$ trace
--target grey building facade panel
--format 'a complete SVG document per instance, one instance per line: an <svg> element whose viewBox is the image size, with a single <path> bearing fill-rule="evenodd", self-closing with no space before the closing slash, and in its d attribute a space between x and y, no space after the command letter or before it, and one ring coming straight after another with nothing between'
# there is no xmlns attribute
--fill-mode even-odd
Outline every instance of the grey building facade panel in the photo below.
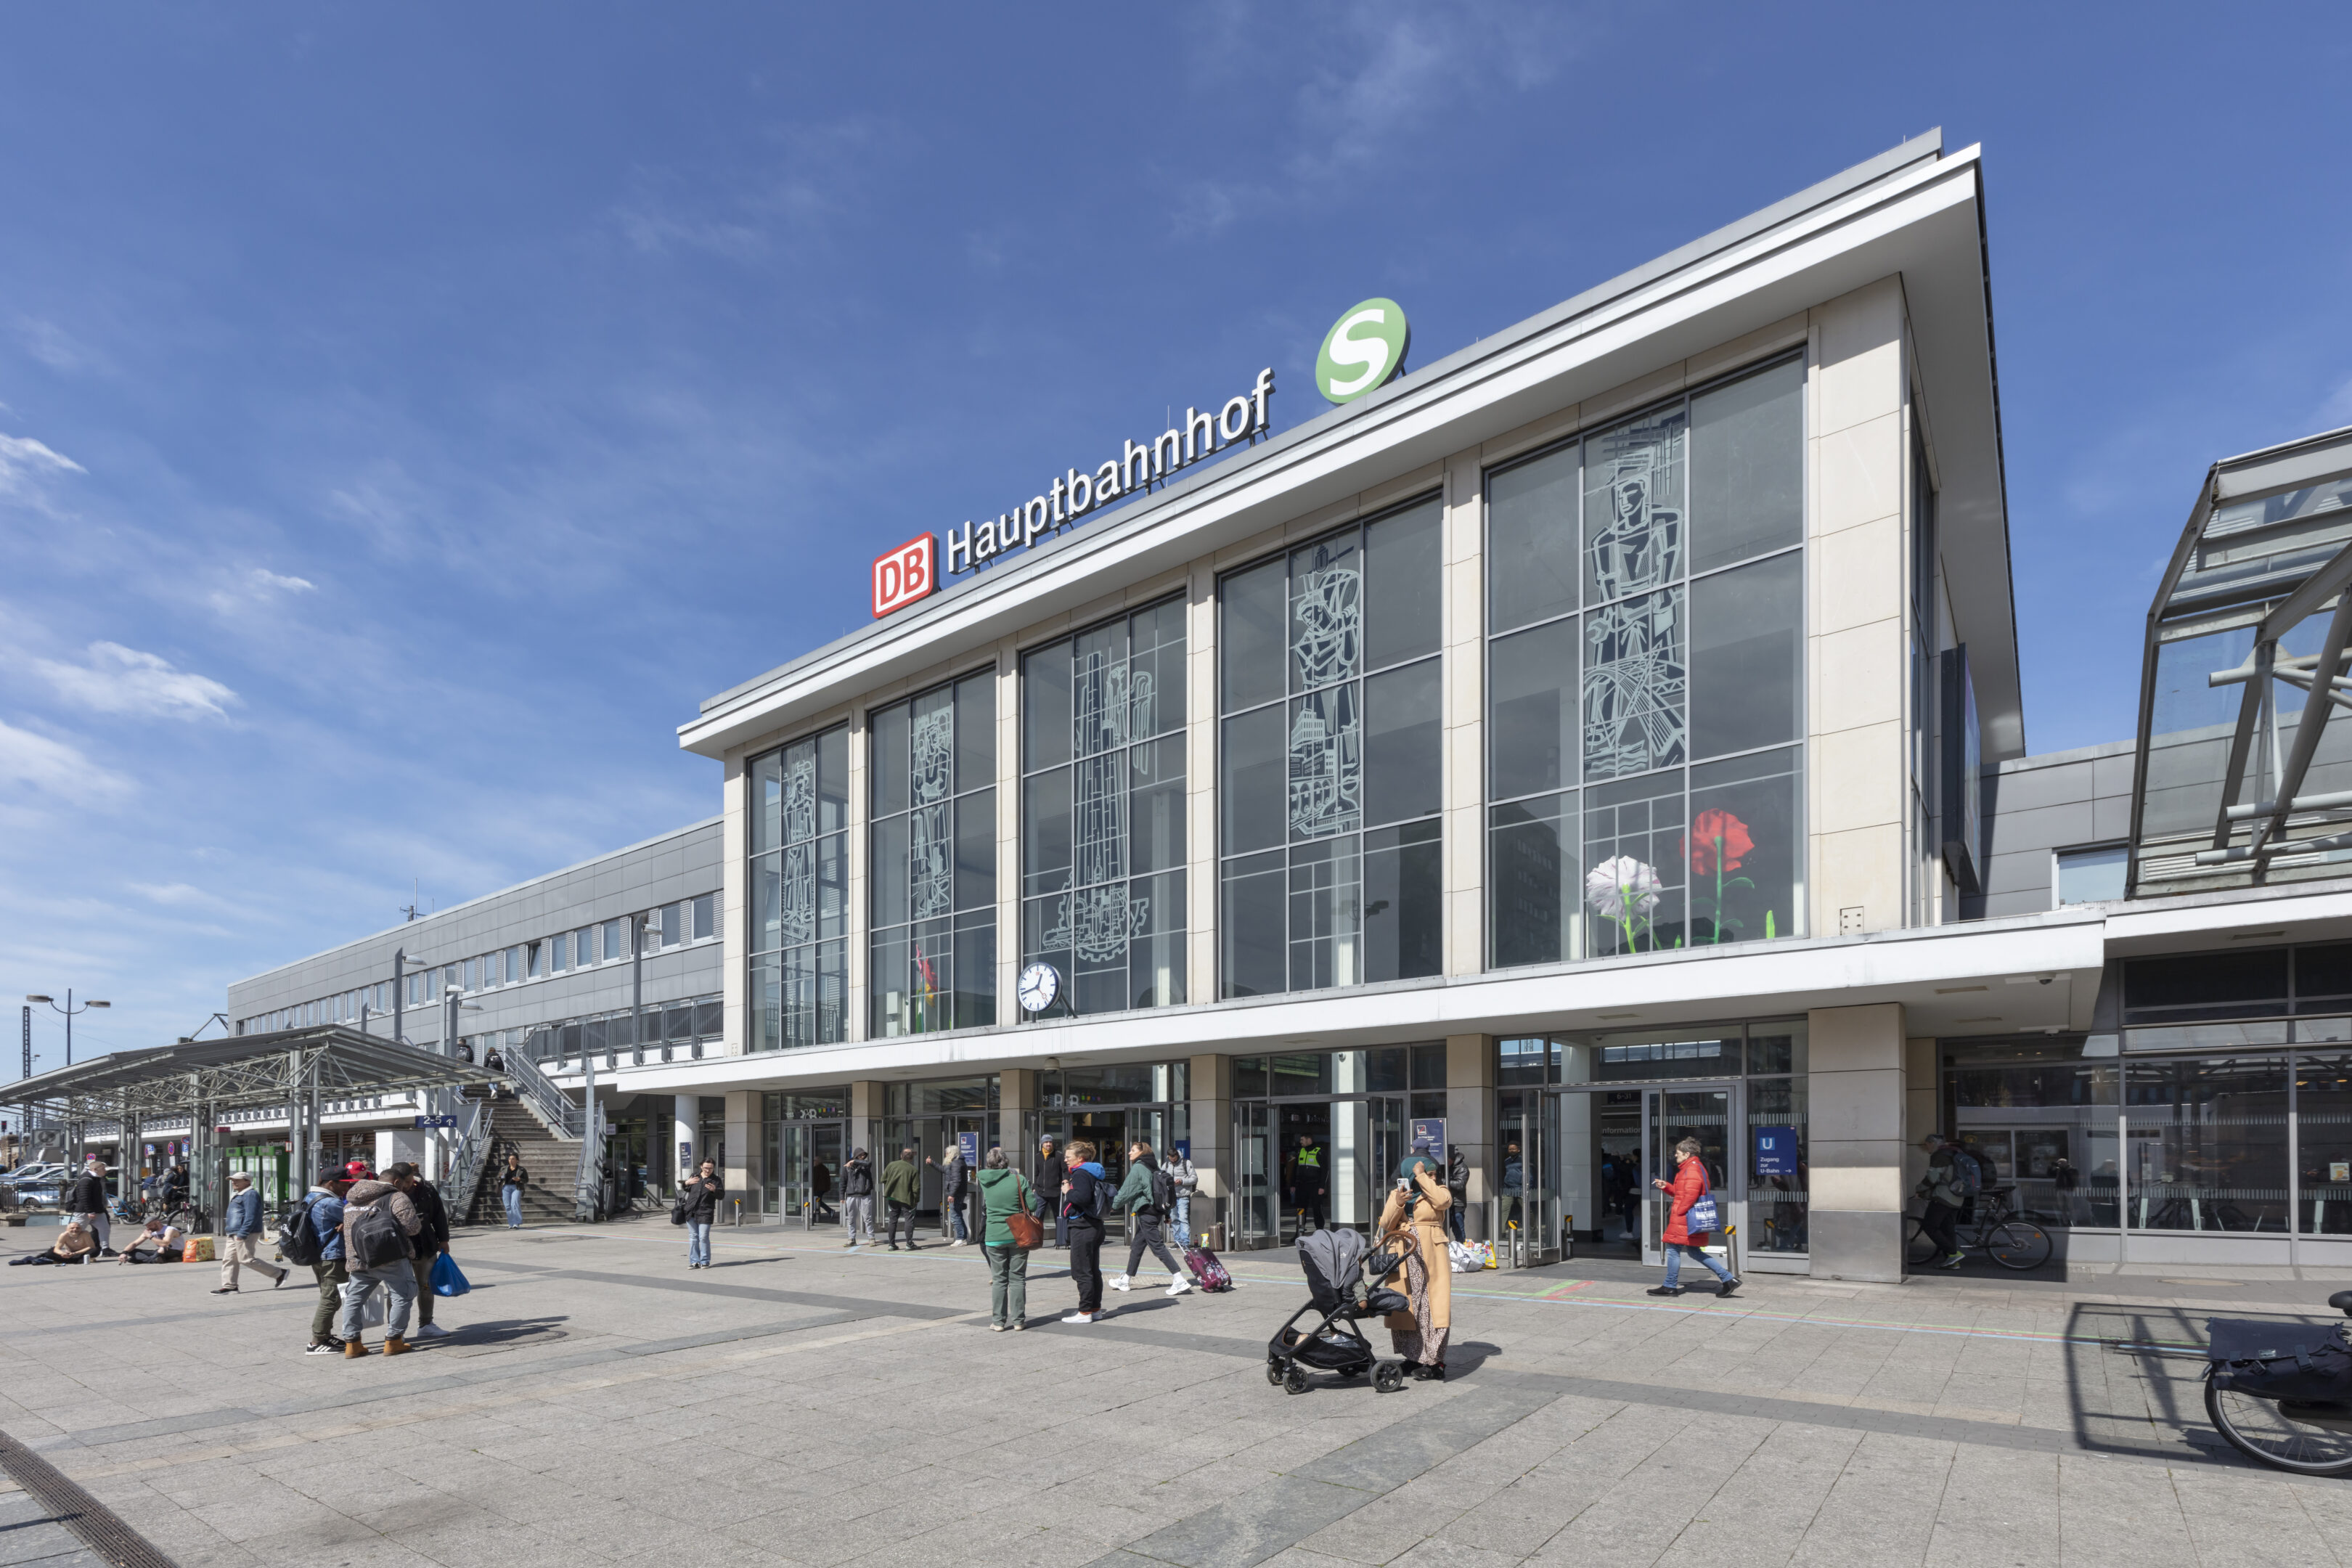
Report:
<svg viewBox="0 0 2352 1568"><path fill-rule="evenodd" d="M2011 760L1983 770L1981 794L1986 860L1981 893L1963 900L1963 919L1997 918L2052 909L2057 894L2053 885L2055 851L2120 839L2128 832L2134 743L2123 742Z"/></svg>

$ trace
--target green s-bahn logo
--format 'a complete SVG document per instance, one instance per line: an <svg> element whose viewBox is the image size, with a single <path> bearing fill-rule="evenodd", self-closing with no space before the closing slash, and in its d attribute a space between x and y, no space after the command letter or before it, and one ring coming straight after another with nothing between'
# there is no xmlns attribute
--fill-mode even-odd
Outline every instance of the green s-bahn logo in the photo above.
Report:
<svg viewBox="0 0 2352 1568"><path fill-rule="evenodd" d="M1362 396L1393 378L1402 369L1410 342L1410 330L1402 309L1392 300L1378 298L1363 301L1346 311L1327 334L1318 353L1316 374L1318 390L1329 401L1340 405Z"/></svg>

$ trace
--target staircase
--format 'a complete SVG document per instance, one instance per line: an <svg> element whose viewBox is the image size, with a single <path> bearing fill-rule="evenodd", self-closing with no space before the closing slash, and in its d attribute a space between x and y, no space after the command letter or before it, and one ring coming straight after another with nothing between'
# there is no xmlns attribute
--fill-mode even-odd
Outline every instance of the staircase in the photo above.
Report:
<svg viewBox="0 0 2352 1568"><path fill-rule="evenodd" d="M524 1189L523 1212L527 1223L570 1223L575 1218L574 1188L580 1163L580 1144L576 1139L558 1139L525 1102L510 1097L489 1101L490 1149L478 1189L452 1206L462 1223L492 1225L504 1223L500 1179L509 1152L518 1153L530 1179Z"/></svg>

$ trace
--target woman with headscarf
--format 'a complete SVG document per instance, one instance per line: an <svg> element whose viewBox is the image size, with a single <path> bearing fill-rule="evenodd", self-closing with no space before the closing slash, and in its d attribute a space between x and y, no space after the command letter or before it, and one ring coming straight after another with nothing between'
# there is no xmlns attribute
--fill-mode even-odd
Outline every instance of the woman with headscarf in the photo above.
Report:
<svg viewBox="0 0 2352 1568"><path fill-rule="evenodd" d="M1404 1259L1385 1283L1408 1297L1409 1310L1389 1314L1386 1320L1397 1353L1405 1358L1407 1374L1423 1381L1444 1380L1444 1350L1450 1327L1450 1259L1447 1247L1446 1214L1453 1201L1438 1161L1424 1149L1418 1149L1401 1163L1397 1184L1391 1190L1380 1219L1379 1233L1383 1246L1403 1245Z"/></svg>

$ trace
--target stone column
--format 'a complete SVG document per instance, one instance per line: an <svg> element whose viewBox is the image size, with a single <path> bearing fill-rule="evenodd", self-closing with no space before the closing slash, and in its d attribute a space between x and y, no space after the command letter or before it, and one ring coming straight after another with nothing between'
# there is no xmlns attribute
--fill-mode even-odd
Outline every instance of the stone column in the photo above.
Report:
<svg viewBox="0 0 2352 1568"><path fill-rule="evenodd" d="M1187 1000L1193 1003L1213 1002L1220 994L1217 930L1220 909L1217 805L1217 597L1213 559L1203 559L1192 564L1188 592L1186 663L1186 767L1185 826L1187 837Z"/></svg>
<svg viewBox="0 0 2352 1568"><path fill-rule="evenodd" d="M764 1141L762 1137L762 1093L757 1090L730 1089L725 1096L725 1157L721 1173L731 1199L740 1199L740 1211L747 1223L760 1218L764 1209ZM730 1204L730 1217L735 1211Z"/></svg>
<svg viewBox="0 0 2352 1568"><path fill-rule="evenodd" d="M998 1141L1012 1161L1013 1168L1034 1178L1037 1153L1036 1142L1026 1134L1027 1119L1039 1110L1039 1071L1034 1068L1007 1068L999 1073Z"/></svg>
<svg viewBox="0 0 2352 1568"><path fill-rule="evenodd" d="M1201 1177L1191 1224L1196 1235L1225 1221L1227 1198L1233 1194L1233 1058L1222 1055L1201 1055L1189 1058L1192 1159ZM1220 1237L1225 1246L1231 1246L1231 1237Z"/></svg>
<svg viewBox="0 0 2352 1568"><path fill-rule="evenodd" d="M846 1132L850 1148L844 1151L845 1159L851 1149L862 1147L876 1157L873 1163L878 1185L879 1170L888 1160L878 1155L877 1145L887 1104L887 1085L880 1081L860 1080L850 1083L850 1113Z"/></svg>
<svg viewBox="0 0 2352 1568"><path fill-rule="evenodd" d="M1477 1035L1446 1038L1447 1140L1470 1162L1465 1235L1486 1240L1487 1204L1496 1190L1496 1152L1495 1149L1496 1057L1494 1037Z"/></svg>
<svg viewBox="0 0 2352 1568"><path fill-rule="evenodd" d="M1927 1133L1948 1131L1941 1126L1941 1109L1936 1039L1930 1037L1907 1039L1905 1051L1904 1192L1907 1194L1926 1174L1926 1155L1917 1146Z"/></svg>
<svg viewBox="0 0 2352 1568"><path fill-rule="evenodd" d="M700 1096L694 1094L678 1094L672 1097L671 1130L667 1146L659 1151L650 1151L653 1159L668 1167L676 1180L682 1181L698 1168L698 1163L705 1152L698 1148L700 1111Z"/></svg>
<svg viewBox="0 0 2352 1568"><path fill-rule="evenodd" d="M1442 560L1442 729L1444 762L1442 778L1444 894L1444 972L1450 975L1479 973L1486 966L1485 816L1483 474L1475 449L1450 459L1444 478Z"/></svg>
<svg viewBox="0 0 2352 1568"><path fill-rule="evenodd" d="M1816 1277L1898 1283L1903 1277L1905 1055L1904 1009L1898 1003L1813 1010L1809 1014L1811 1270Z"/></svg>

